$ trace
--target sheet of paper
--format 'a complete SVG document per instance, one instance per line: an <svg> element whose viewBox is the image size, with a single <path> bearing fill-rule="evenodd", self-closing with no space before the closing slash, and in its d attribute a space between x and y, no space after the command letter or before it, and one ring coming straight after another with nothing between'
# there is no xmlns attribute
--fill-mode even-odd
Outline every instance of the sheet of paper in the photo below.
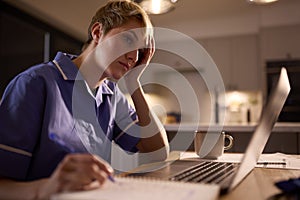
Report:
<svg viewBox="0 0 300 200"><path fill-rule="evenodd" d="M257 164L256 167L275 168L297 169L300 169L300 156L296 155L292 155L280 153L274 153L270 154L262 154L259 159ZM230 162L241 162L241 160L243 156L243 154L239 153L226 153L217 159L211 161ZM181 152L180 155L180 160L201 160L198 156L196 153L192 152ZM202 159L202 160L206 160L207 159Z"/></svg>
<svg viewBox="0 0 300 200"><path fill-rule="evenodd" d="M216 185L208 185L176 182L156 180L152 179L130 178L124 178L116 177L116 182L114 183L107 181L105 185L101 188L95 190L80 192L75 192L58 194L53 196L50 200L66 200L64 199L73 200L106 200L110 199L115 200L119 199L126 200L164 200L168 199L177 200L196 200L200 199L207 200L213 200L218 199L220 187Z"/></svg>
<svg viewBox="0 0 300 200"><path fill-rule="evenodd" d="M276 168L297 169L300 169L300 157L297 155L292 155L280 153L274 153L272 154L262 154L259 159L257 167Z"/></svg>

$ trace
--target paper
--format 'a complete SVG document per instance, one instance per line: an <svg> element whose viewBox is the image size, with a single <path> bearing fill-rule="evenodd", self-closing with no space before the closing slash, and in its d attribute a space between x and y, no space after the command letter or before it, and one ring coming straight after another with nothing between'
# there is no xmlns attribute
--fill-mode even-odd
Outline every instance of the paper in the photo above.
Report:
<svg viewBox="0 0 300 200"><path fill-rule="evenodd" d="M291 155L280 153L273 153L271 154L262 154L259 159L257 164L256 167L273 168L277 168L296 169L300 169L300 156L295 155ZM217 159L211 161L226 162L232 162L236 163L241 162L242 156L243 158L243 154L239 153L224 153L222 156ZM197 154L193 152L181 152L180 155L180 160L201 160Z"/></svg>
<svg viewBox="0 0 300 200"><path fill-rule="evenodd" d="M291 155L280 153L276 153L272 154L262 154L259 159L257 166L257 167L276 168L296 169L300 169L300 157L296 155Z"/></svg>
<svg viewBox="0 0 300 200"><path fill-rule="evenodd" d="M220 187L216 185L205 185L201 184L185 183L166 181L150 179L134 178L127 178L115 177L116 182L114 183L107 181L104 186L98 189L89 191L77 192L66 193L58 194L52 196L51 200L63 200L68 199L81 200L91 200L95 199L100 200L116 199L129 200L164 200L168 199L177 200L200 200L198 199L209 200L218 199Z"/></svg>

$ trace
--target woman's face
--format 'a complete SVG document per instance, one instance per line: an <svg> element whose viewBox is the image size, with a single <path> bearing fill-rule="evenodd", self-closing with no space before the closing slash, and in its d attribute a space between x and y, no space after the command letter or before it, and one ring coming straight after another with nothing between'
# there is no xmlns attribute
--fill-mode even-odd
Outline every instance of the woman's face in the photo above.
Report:
<svg viewBox="0 0 300 200"><path fill-rule="evenodd" d="M104 36L100 38L99 45L103 47L101 51L101 57L105 60L103 63L105 68L104 73L102 78L110 78L115 80L119 80L124 74L133 68L136 64L142 51L138 50L145 46L145 39L144 34L143 27L139 21L135 19L131 19L126 23L119 27L115 28L111 30Z"/></svg>

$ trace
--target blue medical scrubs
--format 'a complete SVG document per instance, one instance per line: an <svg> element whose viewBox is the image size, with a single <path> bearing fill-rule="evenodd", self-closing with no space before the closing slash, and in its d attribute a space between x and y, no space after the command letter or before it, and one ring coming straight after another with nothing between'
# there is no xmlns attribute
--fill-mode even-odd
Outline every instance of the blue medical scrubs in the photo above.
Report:
<svg viewBox="0 0 300 200"><path fill-rule="evenodd" d="M33 180L50 176L60 162L67 153L82 152L97 154L110 163L111 145L112 140L125 150L129 152L137 152L136 145L139 140L138 134L139 130L135 123L137 119L135 111L129 104L125 97L118 88L115 83L107 80L100 85L97 91L91 91L84 80L81 77L78 69L71 60L76 57L58 51L54 61L37 65L32 67L15 77L8 85L2 97L0 108L0 176L21 180Z"/></svg>

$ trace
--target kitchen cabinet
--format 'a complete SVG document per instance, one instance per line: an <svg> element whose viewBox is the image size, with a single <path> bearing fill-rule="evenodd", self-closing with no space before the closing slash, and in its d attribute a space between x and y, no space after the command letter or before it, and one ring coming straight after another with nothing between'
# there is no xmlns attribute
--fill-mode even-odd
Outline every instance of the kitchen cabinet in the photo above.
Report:
<svg viewBox="0 0 300 200"><path fill-rule="evenodd" d="M236 86L237 88L243 90L259 90L261 82L259 76L260 73L258 61L258 42L257 35L248 35L246 36L239 36L232 38L231 42L232 44L232 66L231 70L232 74L232 85Z"/></svg>
<svg viewBox="0 0 300 200"><path fill-rule="evenodd" d="M200 42L216 64L222 77L226 89L228 89L232 87L231 80L232 80L231 75L232 75L231 71L232 65L232 61L231 59L232 55L231 40L228 38L211 38L209 39L205 39Z"/></svg>
<svg viewBox="0 0 300 200"><path fill-rule="evenodd" d="M273 153L278 152L290 154L300 154L300 123L295 123L277 122L274 127L263 152L266 153ZM210 126L207 124L181 124L179 127L179 124L165 125L170 145L171 150L177 150L181 151L190 150L194 150L193 139L195 130L206 131ZM250 124L246 125L238 124L228 124L223 126L222 130L229 134L233 136L234 140L233 147L226 152L240 153L244 153L245 152L254 131L256 127L256 124ZM210 127L213 128L214 124Z"/></svg>
<svg viewBox="0 0 300 200"><path fill-rule="evenodd" d="M294 25L290 26L270 27L263 28L261 31L260 38L262 62L264 63L269 60L275 60L293 58L300 58L300 25Z"/></svg>
<svg viewBox="0 0 300 200"><path fill-rule="evenodd" d="M266 153L273 153L278 152L290 154L300 154L299 139L299 133L294 133L283 132L279 133L272 133L269 139L263 152ZM179 132L167 131L169 142L170 140L170 146L171 150L176 150L183 151L188 150L193 151L194 147L193 138L194 136L192 132ZM234 137L234 142L233 147L226 152L239 153L243 153L245 152L251 138L252 134L248 132L226 132Z"/></svg>
<svg viewBox="0 0 300 200"><path fill-rule="evenodd" d="M290 154L299 154L300 152L299 153L298 133L280 132L276 132L278 133L272 133L263 151L265 153L274 153L278 152ZM234 143L233 147L227 152L237 152L241 153L245 152L251 138L252 134L248 132L230 132L229 134L233 136L234 138Z"/></svg>
<svg viewBox="0 0 300 200"><path fill-rule="evenodd" d="M259 90L261 87L260 83L261 83L259 72L258 54L258 36L254 34L252 35L242 35L231 37L225 37L204 39L200 42L207 51L212 58L216 64L222 76L224 83L226 89L231 90Z"/></svg>

